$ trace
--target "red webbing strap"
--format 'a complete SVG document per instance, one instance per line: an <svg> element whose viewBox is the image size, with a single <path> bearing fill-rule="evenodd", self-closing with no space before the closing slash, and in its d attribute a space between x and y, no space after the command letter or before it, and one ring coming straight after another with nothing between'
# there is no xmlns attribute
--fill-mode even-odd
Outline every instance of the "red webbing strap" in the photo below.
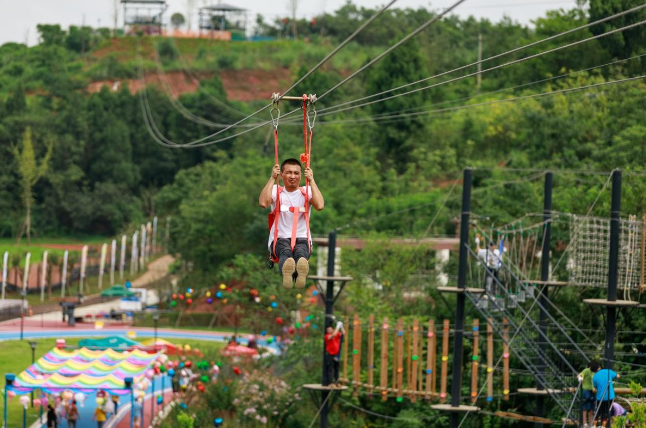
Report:
<svg viewBox="0 0 646 428"><path fill-rule="evenodd" d="M308 98L304 93L303 98L303 108L304 130L304 152L302 156L306 168L309 168L310 164L312 134L312 130L310 128L309 137L309 141L308 143L307 120L307 106ZM304 193L305 201L305 213L304 213L306 225L308 246L311 254L312 249L311 244L309 217L310 212L309 201L309 181L306 177L305 195Z"/></svg>
<svg viewBox="0 0 646 428"><path fill-rule="evenodd" d="M290 210L293 214L292 232L291 236L291 240L290 244L293 253L295 247L296 241L296 236L298 225L298 219L300 212L300 207L290 207Z"/></svg>
<svg viewBox="0 0 646 428"><path fill-rule="evenodd" d="M273 224L274 230L273 250L271 256L274 261L277 257L276 252L276 248L278 236L278 225L280 213L280 193L279 178L276 178L276 182L277 192L275 205L274 210L274 220ZM278 131L276 127L274 131L275 149L275 165L279 164L278 163L278 148L279 150L278 141Z"/></svg>

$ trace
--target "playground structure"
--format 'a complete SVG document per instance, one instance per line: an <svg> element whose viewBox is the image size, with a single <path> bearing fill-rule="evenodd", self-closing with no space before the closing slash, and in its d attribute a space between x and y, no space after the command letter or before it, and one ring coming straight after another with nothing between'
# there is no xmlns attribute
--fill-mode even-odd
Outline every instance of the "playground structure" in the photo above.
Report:
<svg viewBox="0 0 646 428"><path fill-rule="evenodd" d="M493 384L501 385L503 401L513 393L533 397L533 415L525 415L499 411L492 415L534 422L541 427L555 422L546 418L546 398L550 398L562 424L581 424L581 386L577 376L586 364L601 353L603 365L609 368L615 363L614 346L617 324L617 310L640 307L639 298L644 289L645 218L631 215L626 219L620 219L621 171L614 171L606 184L612 182L612 217L608 220L588 215L583 217L551 211L552 173L546 172L544 208L541 219L526 226L521 222L537 214L529 214L501 228L487 231L469 221L472 171L467 169L464 174L463 198L459 250L460 256L457 286L439 286L437 291L456 295L456 315L453 327L444 322L440 336L433 322L404 324L400 319L393 329L388 320L377 321L373 315L366 321L355 317L346 323L350 331L342 350L343 366L341 380L356 396L363 391L370 395L393 396L398 400L438 400L433 409L450 412L451 427L459 427L462 416L483 411L477 404L494 399ZM599 334L594 340L549 299L549 291L571 286L608 289L608 299L584 299L585 304L605 307L605 347ZM480 365L480 322L465 328L467 301L487 322L487 365ZM521 367L517 375L531 377L536 386L509 391L509 362L512 357ZM472 343L469 397L462 398L464 340ZM474 246L476 235L487 249L489 242L501 257L491 265L477 242ZM333 394L334 388L325 388L325 375L322 385L308 385L309 390L323 392L321 406L325 408L326 390ZM335 251L328 251L328 275L335 275ZM336 248L336 232L329 237L329 248ZM551 243L552 228L556 228L560 240ZM502 364L502 382L492 382ZM437 355L438 337L442 337L441 356ZM616 388L617 394L629 394L628 388ZM494 335L503 345L490 346ZM453 334L452 359L448 341ZM623 299L619 299L617 290L624 290ZM500 355L495 365L493 355ZM321 426L327 426L322 417ZM437 388L438 369L440 384Z"/></svg>
<svg viewBox="0 0 646 428"><path fill-rule="evenodd" d="M348 328L348 339L342 351L343 363L341 382L349 385L354 396L358 395L363 388L369 395L380 395L383 402L390 396L395 396L398 402L406 398L415 403L419 398L429 401L446 402L449 369L450 339L453 335L449 320L443 320L439 333L434 319L423 323L416 319L409 323L399 319L393 326L386 317L375 325L375 317L371 315L366 323L356 315L351 319L346 321ZM498 396L505 400L509 400L510 388L510 356L508 345L503 342L502 346L494 347L494 333L492 325L488 322L485 332L480 333L480 321L474 318L470 333L472 343L470 383L470 402L476 403L482 378L486 386L486 402L494 401L494 376L501 371L494 371L494 357L497 353L503 360L502 379L497 383L501 390ZM486 355L486 363L481 362L481 355ZM505 327L504 335L508 335L508 326ZM481 345L484 341L484 352L481 352ZM389 359L392 363L392 370L389 370ZM481 334L485 340L481 342Z"/></svg>

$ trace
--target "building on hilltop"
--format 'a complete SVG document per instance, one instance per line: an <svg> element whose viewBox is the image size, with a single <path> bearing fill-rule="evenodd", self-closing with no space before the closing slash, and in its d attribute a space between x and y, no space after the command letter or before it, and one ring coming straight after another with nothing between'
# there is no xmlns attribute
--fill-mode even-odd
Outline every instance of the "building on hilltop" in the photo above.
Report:
<svg viewBox="0 0 646 428"><path fill-rule="evenodd" d="M164 25L163 16L168 7L166 0L120 0L123 6L124 26L123 30L125 34L136 34L140 32L146 35L161 35L163 31Z"/></svg>

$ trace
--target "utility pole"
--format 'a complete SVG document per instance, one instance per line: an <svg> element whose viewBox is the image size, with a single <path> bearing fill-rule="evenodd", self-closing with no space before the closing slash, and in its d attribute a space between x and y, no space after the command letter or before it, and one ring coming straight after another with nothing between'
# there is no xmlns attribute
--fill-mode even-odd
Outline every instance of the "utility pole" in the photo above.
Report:
<svg viewBox="0 0 646 428"><path fill-rule="evenodd" d="M117 37L117 33L118 13L118 0L114 0L113 9L113 28L114 26L113 33L113 37L115 38Z"/></svg>
<svg viewBox="0 0 646 428"><path fill-rule="evenodd" d="M547 311L548 291L549 287L548 283L550 274L550 247L551 235L552 201L553 177L552 172L547 172L545 177L544 194L544 209L543 222L544 220L542 249L541 256L541 281L544 284L539 299L540 310L539 317L539 327L543 333L540 340L539 346L542 351L547 353L547 344L544 338L547 337L547 320L548 316ZM540 417L544 417L544 397L539 395L537 397L537 403L536 416ZM535 422L535 428L541 428L545 425L539 422ZM540 382L537 382L537 390L544 389Z"/></svg>
<svg viewBox="0 0 646 428"><path fill-rule="evenodd" d="M481 83L482 79L481 75L482 71L482 63L481 65L482 57L482 36L481 32L478 36L478 61L477 88L477 93L480 93Z"/></svg>

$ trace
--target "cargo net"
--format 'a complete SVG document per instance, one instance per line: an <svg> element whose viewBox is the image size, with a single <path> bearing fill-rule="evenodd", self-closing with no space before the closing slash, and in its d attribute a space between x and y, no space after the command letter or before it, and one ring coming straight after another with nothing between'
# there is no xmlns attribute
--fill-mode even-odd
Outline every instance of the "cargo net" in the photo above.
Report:
<svg viewBox="0 0 646 428"><path fill-rule="evenodd" d="M607 287L608 279L610 232L610 219L597 217L582 217L572 216L570 226L570 253L568 263L568 268L570 275L569 284L593 287ZM637 220L637 216L629 216L629 218L620 220L620 235L618 269L618 287L627 290L638 289L643 291L644 283L643 271L644 267L644 233L645 225L644 218Z"/></svg>

